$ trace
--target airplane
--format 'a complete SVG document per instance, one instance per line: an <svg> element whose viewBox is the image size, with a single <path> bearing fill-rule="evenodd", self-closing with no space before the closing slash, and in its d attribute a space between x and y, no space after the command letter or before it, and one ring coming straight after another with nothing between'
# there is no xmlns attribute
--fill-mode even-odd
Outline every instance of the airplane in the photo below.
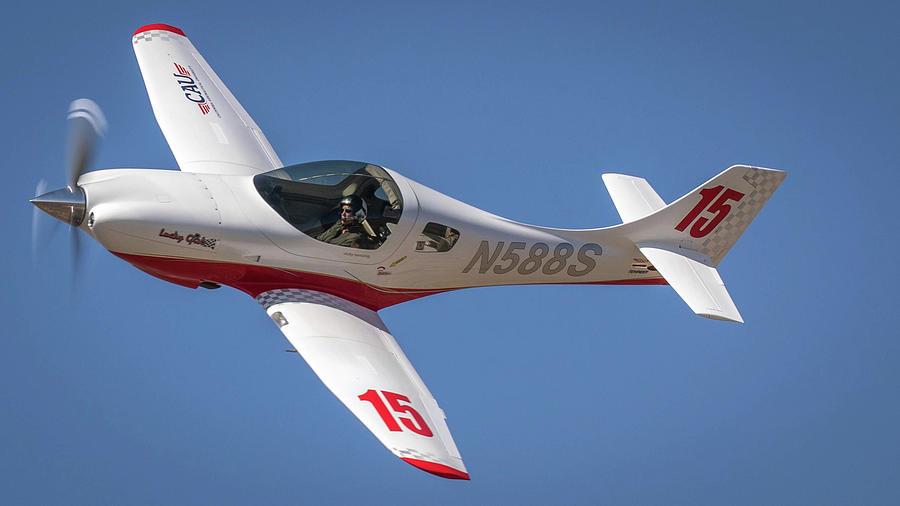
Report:
<svg viewBox="0 0 900 506"><path fill-rule="evenodd" d="M601 176L624 223L597 229L558 229L523 224L474 208L375 163L340 160L317 161L285 166L253 120L181 30L167 24L149 24L135 31L132 42L155 116L181 170L120 168L86 171L107 124L96 103L82 98L71 103L68 117L69 143L66 187L32 198L33 205L92 237L113 254L152 276L189 288L235 287L256 299L292 345L325 385L393 454L421 470L447 479L470 479L440 407L378 315L380 309L424 296L471 287L542 284L632 285L670 285L695 314L711 319L744 322L716 268L786 176L783 171L744 165L734 165L668 205L644 179L615 173Z"/></svg>

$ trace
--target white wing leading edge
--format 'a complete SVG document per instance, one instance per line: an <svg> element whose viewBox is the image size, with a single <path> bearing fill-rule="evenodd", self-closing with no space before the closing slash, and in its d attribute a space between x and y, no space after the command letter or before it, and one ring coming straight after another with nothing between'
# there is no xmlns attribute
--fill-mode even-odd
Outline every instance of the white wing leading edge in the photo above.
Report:
<svg viewBox="0 0 900 506"><path fill-rule="evenodd" d="M165 24L153 24L138 28L133 37L133 45L156 119L182 171L236 175L250 175L283 167L282 163L260 129L180 29Z"/></svg>
<svg viewBox="0 0 900 506"><path fill-rule="evenodd" d="M323 382L372 433L393 453L408 463L430 473L446 478L468 480L469 476L447 426L444 414L376 312L335 296L315 291L296 289L279 289L260 294L257 299L294 347Z"/></svg>

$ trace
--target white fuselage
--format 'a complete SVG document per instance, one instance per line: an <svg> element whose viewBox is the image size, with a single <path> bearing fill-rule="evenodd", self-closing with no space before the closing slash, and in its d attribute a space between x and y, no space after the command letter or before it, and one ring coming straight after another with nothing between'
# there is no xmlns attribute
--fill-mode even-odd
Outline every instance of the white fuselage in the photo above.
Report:
<svg viewBox="0 0 900 506"><path fill-rule="evenodd" d="M617 227L587 230L552 229L516 223L465 204L390 171L404 201L402 214L382 246L372 250L343 247L319 241L292 226L265 201L254 186L252 176L232 176L149 169L112 169L86 173L78 182L87 194L87 216L80 227L113 253L155 276L193 288L204 282L233 286L253 295L275 288L307 288L331 293L375 309L434 293L467 287L524 284L662 284L666 283ZM449 251L435 246L434 235L422 235L427 225L433 233L437 224L455 237Z"/></svg>

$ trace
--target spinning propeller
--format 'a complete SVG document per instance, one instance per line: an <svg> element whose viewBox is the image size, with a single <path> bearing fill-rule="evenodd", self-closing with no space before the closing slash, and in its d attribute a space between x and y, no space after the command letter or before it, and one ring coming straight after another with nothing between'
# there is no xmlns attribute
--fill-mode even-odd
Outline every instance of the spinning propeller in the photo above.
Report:
<svg viewBox="0 0 900 506"><path fill-rule="evenodd" d="M36 207L33 217L33 249L37 241L36 230L38 209L70 225L70 241L72 245L73 261L77 263L79 254L79 242L77 230L85 218L86 198L83 189L77 185L77 181L91 163L99 141L106 131L106 120L99 106L90 99L83 98L75 100L70 104L67 119L67 136L66 187L45 193L46 183L42 180L36 188L36 197L30 200Z"/></svg>

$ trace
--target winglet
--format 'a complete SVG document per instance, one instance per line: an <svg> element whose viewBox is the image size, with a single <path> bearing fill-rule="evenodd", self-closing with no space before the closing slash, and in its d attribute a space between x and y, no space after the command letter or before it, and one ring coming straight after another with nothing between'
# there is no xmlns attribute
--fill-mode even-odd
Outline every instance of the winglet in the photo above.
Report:
<svg viewBox="0 0 900 506"><path fill-rule="evenodd" d="M156 23L158 24L149 24L141 27L135 32L133 36L135 36L143 32L151 30L163 30L171 32L183 36L187 37L182 30L176 27L169 25Z"/></svg>
<svg viewBox="0 0 900 506"><path fill-rule="evenodd" d="M442 464L410 458L401 458L406 462L422 470L440 477L451 479L470 480L469 474L464 472Z"/></svg>

